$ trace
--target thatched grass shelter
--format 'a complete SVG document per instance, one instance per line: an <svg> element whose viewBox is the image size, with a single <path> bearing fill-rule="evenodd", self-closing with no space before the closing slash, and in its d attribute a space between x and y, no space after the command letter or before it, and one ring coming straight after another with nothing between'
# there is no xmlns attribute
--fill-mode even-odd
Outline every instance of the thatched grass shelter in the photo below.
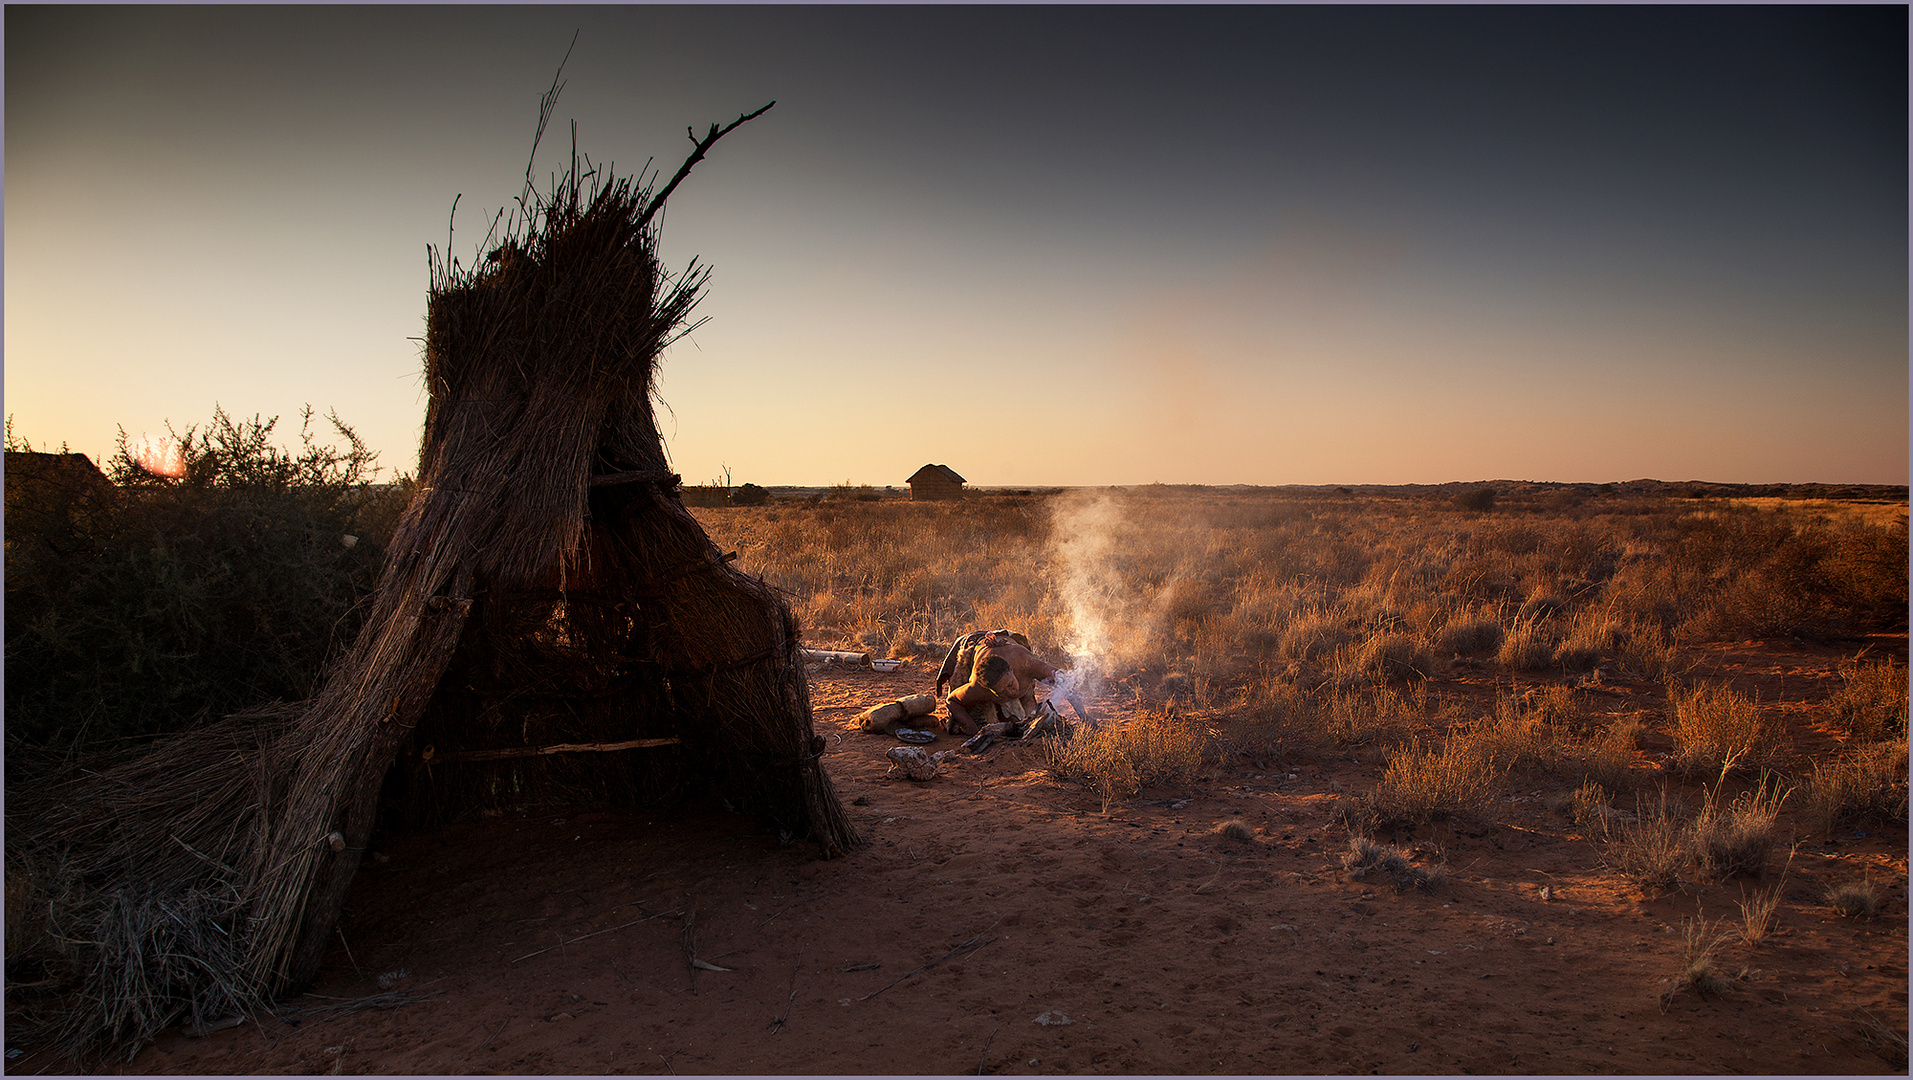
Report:
<svg viewBox="0 0 1913 1080"><path fill-rule="evenodd" d="M63 1047L134 1047L168 1025L258 1010L315 975L376 820L431 824L489 808L546 800L628 807L708 791L835 855L859 844L822 767L793 616L771 588L732 567L683 506L654 417L652 395L660 350L685 326L707 276L696 264L675 278L659 266L654 216L664 197L720 133L717 127L664 189L573 165L548 196L534 193L489 257L470 270L434 256L425 345L428 406L416 494L396 531L365 628L310 702L256 710L14 795L8 805L9 916L18 876L43 967L65 993L58 1008L18 1017L26 1035L57 1036Z"/></svg>

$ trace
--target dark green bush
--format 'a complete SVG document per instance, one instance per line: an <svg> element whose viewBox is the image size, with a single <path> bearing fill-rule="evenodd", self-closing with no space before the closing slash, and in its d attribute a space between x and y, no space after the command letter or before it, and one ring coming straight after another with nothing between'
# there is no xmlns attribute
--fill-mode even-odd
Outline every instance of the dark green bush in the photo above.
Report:
<svg viewBox="0 0 1913 1080"><path fill-rule="evenodd" d="M336 416L328 417L344 448L315 442L308 408L295 451L268 442L277 418L235 422L217 408L210 424L176 437L184 453L184 476L157 476L140 467L123 431L104 484L87 469L91 484L7 484L5 693L9 766L41 749L84 749L112 740L176 731L263 701L301 699L313 693L328 658L356 634L359 604L375 583L386 544L410 494L410 480L374 487L376 455Z"/></svg>
<svg viewBox="0 0 1913 1080"><path fill-rule="evenodd" d="M761 506L769 502L770 496L767 489L752 483L745 483L732 490L730 501L732 506Z"/></svg>
<svg viewBox="0 0 1913 1080"><path fill-rule="evenodd" d="M1492 510L1497 503L1497 493L1493 487L1483 486L1455 495L1454 504L1464 510L1483 512Z"/></svg>

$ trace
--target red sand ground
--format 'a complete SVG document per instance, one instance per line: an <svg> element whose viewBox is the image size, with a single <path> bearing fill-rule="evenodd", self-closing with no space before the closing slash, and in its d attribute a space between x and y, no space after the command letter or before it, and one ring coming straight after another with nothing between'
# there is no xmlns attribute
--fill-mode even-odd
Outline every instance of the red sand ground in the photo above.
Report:
<svg viewBox="0 0 1913 1080"><path fill-rule="evenodd" d="M838 861L779 844L757 820L698 806L672 815L527 812L386 840L352 887L339 941L294 1025L266 1017L198 1039L172 1031L120 1068L137 1073L1658 1073L1868 1073L1903 1067L1866 1034L1871 1016L1904 1039L1907 1021L1906 829L1804 843L1787 876L1779 930L1761 946L1728 946L1721 965L1738 979L1719 996L1678 995L1664 1012L1658 997L1681 962L1684 919L1737 917L1744 880L1643 900L1602 870L1598 845L1529 792L1501 805L1495 824L1440 825L1399 841L1449 865L1449 882L1433 896L1351 879L1340 863L1348 835L1329 818L1335 790L1364 791L1380 767L1343 757L1226 763L1186 791L1148 791L1104 816L1091 793L1046 778L1040 746L1004 744L926 784L885 778L890 739L850 728L859 708L925 689L933 677L920 661L893 675L827 670L813 676L819 730L831 739L830 773L869 846ZM1728 677L1788 712L1798 747L1829 743L1800 704L1825 695L1842 649L1748 644L1711 650L1695 676ZM1871 921L1838 918L1823 903L1826 885L1868 877L1885 887L1885 910ZM1659 686L1621 683L1604 694L1617 712L1659 709ZM1436 694L1491 699L1491 680L1477 675L1437 685ZM1226 840L1211 831L1230 818L1253 826L1254 840ZM1096 703L1120 721L1129 710L1113 697Z"/></svg>

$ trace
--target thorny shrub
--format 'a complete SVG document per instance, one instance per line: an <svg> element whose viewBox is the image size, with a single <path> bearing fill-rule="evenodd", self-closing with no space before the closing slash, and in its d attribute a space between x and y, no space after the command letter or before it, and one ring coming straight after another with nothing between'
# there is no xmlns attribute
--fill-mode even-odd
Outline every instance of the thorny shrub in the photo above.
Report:
<svg viewBox="0 0 1913 1080"><path fill-rule="evenodd" d="M376 454L337 416L328 417L339 446L318 441L307 409L293 450L271 443L276 419L233 420L217 408L210 423L175 436L186 468L181 478L160 477L140 467L123 431L95 510L80 521L47 513L40 501L66 498L65 492L11 484L7 488L6 703L10 770L47 748L80 748L110 740L173 731L271 699L295 700L311 695L328 657L356 633L359 604L375 582L390 535L409 496L409 482L374 488Z"/></svg>

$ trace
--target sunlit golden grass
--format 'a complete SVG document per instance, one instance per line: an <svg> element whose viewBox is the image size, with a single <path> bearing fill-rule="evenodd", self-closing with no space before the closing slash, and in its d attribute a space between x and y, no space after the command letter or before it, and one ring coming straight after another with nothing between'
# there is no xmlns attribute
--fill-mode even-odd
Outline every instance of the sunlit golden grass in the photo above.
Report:
<svg viewBox="0 0 1913 1080"><path fill-rule="evenodd" d="M1827 635L1905 625L1905 518L1786 503L1747 506L1669 498L1503 499L1487 512L1457 510L1445 499L1275 491L1133 488L1029 495L975 494L959 503L918 503L866 493L693 511L720 546L740 552L736 565L787 592L807 643L935 659L962 632L1003 625L1028 633L1039 655L1094 674L1092 693L1130 695L1147 710L1171 705L1229 713L1229 750L1259 757L1334 751L1393 762L1381 798L1409 818L1451 812L1480 798L1489 777L1515 772L1560 796L1591 782L1624 804L1637 772L1639 719L1594 715L1565 685L1670 677L1683 649L1721 634ZM1906 730L1905 668L1870 660L1851 663L1829 706L1852 741L1848 759L1818 765L1801 804L1825 823L1882 814L1904 818L1905 786L1891 783L1891 752L1862 748ZM1670 685L1665 731L1674 743L1668 766L1696 779L1775 767L1782 746L1758 703L1725 687ZM1426 688L1464 671L1548 689L1476 717L1429 709ZM1129 771L1105 769L1109 798L1148 781L1126 755Z"/></svg>
<svg viewBox="0 0 1913 1080"><path fill-rule="evenodd" d="M1498 772L1497 763L1467 739L1450 738L1437 747L1413 742L1393 755L1375 789L1368 795L1367 808L1375 821L1383 823L1427 821L1478 810L1490 801Z"/></svg>
<svg viewBox="0 0 1913 1080"><path fill-rule="evenodd" d="M812 643L887 647L896 641L942 643L975 626L1009 624L1030 633L1045 650L1084 649L1112 674L1143 669L1239 680L1275 661L1297 662L1350 687L1363 678L1410 679L1440 672L1455 658L1482 658L1512 672L1576 672L1616 663L1636 675L1660 676L1677 641L1703 640L1709 629L1815 634L1884 619L1905 608L1905 528L1898 519L1832 518L1783 504L1755 510L1720 503L1697 511L1691 499L1590 499L1575 507L1542 502L1460 513L1429 499L1145 488L1029 496L977 494L957 504L839 498L693 510L719 545L739 552L738 566L787 591Z"/></svg>
<svg viewBox="0 0 1913 1080"><path fill-rule="evenodd" d="M1113 802L1133 795L1145 785L1182 786L1195 781L1201 772L1207 755L1208 740L1204 732L1172 708L1163 712L1147 712L1123 726L1079 727L1072 738L1048 743L1046 753L1048 771L1058 779L1082 784L1101 796L1105 814Z"/></svg>
<svg viewBox="0 0 1913 1080"><path fill-rule="evenodd" d="M1828 699L1832 723L1858 743L1906 737L1908 729L1909 695L1908 669L1889 660L1856 659L1841 663L1839 668L1842 684Z"/></svg>
<svg viewBox="0 0 1913 1080"><path fill-rule="evenodd" d="M1754 701L1728 687L1703 685L1686 688L1670 683L1667 694L1671 714L1668 731L1674 742L1673 765L1692 774L1708 774L1726 771L1758 771L1766 767L1776 746L1776 734Z"/></svg>

